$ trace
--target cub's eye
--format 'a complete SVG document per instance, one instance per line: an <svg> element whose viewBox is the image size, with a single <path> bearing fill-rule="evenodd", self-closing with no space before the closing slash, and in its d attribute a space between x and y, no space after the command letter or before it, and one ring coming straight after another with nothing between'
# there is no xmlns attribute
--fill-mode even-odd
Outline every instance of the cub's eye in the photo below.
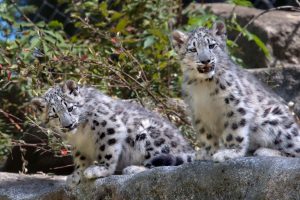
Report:
<svg viewBox="0 0 300 200"><path fill-rule="evenodd" d="M72 112L73 108L73 106L68 108L68 112Z"/></svg>
<svg viewBox="0 0 300 200"><path fill-rule="evenodd" d="M197 52L196 48L191 48L193 49L188 49L188 52Z"/></svg>
<svg viewBox="0 0 300 200"><path fill-rule="evenodd" d="M217 44L210 44L209 47L209 49L213 49L216 45Z"/></svg>

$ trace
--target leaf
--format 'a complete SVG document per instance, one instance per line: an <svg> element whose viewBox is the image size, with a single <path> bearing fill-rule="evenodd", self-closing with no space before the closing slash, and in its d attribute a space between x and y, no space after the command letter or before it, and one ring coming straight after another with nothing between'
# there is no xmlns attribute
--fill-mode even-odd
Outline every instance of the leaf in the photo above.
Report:
<svg viewBox="0 0 300 200"><path fill-rule="evenodd" d="M99 9L103 16L106 17L108 16L107 4L108 3L104 1L100 3L102 4L99 5Z"/></svg>
<svg viewBox="0 0 300 200"><path fill-rule="evenodd" d="M116 32L120 32L124 30L125 30L125 28L129 23L129 21L128 16L126 16L120 20L115 29Z"/></svg>
<svg viewBox="0 0 300 200"><path fill-rule="evenodd" d="M50 24L48 24L50 28L55 29L63 29L63 24L60 22L56 20L52 20L52 21L48 23Z"/></svg>
<svg viewBox="0 0 300 200"><path fill-rule="evenodd" d="M152 46L155 41L154 37L152 36L148 36L145 40L143 46L143 48L146 48Z"/></svg>

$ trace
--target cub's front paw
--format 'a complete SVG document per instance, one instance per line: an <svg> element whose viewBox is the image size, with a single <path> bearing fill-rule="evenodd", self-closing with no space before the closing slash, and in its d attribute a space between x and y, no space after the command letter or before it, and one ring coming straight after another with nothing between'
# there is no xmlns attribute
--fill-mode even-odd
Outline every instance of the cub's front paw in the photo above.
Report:
<svg viewBox="0 0 300 200"><path fill-rule="evenodd" d="M106 167L102 166L93 165L85 169L84 173L83 171L84 176L88 179L92 179L104 177L111 175L113 173L109 173L108 169Z"/></svg>
<svg viewBox="0 0 300 200"><path fill-rule="evenodd" d="M75 172L67 177L66 183L69 188L73 188L77 186L81 181L81 177L79 172L77 171L75 171Z"/></svg>
<svg viewBox="0 0 300 200"><path fill-rule="evenodd" d="M142 172L146 170L147 170L149 169L143 166L139 166L131 165L133 166L129 166L123 169L122 174L127 175L134 174Z"/></svg>
<svg viewBox="0 0 300 200"><path fill-rule="evenodd" d="M212 155L213 161L219 162L223 162L227 160L235 158L241 157L244 155L240 152L238 152L234 149L223 149L225 150L221 150L217 151L213 156Z"/></svg>

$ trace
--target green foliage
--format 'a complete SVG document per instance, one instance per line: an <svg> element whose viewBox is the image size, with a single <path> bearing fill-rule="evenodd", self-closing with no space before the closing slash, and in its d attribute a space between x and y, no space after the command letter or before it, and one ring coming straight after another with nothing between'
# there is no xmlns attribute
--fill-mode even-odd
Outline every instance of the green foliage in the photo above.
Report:
<svg viewBox="0 0 300 200"><path fill-rule="evenodd" d="M228 3L241 6L249 7L253 7L252 3L250 2L252 1L246 0L227 0Z"/></svg>

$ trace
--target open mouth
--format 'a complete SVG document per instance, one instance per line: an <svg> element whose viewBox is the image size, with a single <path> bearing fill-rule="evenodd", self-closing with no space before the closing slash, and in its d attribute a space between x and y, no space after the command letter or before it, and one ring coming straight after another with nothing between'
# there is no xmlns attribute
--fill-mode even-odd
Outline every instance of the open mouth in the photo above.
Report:
<svg viewBox="0 0 300 200"><path fill-rule="evenodd" d="M202 66L200 67L201 66L197 67L198 72L201 73L208 73L214 70L214 65L206 65Z"/></svg>
<svg viewBox="0 0 300 200"><path fill-rule="evenodd" d="M75 130L73 129L77 128L77 123L76 125L75 123L67 127L63 128L63 130L67 132L70 131Z"/></svg>

